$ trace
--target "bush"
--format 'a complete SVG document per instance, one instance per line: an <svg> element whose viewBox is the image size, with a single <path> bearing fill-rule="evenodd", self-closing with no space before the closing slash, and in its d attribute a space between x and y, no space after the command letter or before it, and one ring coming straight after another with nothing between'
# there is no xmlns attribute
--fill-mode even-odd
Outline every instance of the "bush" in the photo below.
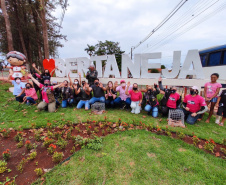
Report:
<svg viewBox="0 0 226 185"><path fill-rule="evenodd" d="M37 176L41 176L43 174L43 170L41 168L37 168L33 171L35 172Z"/></svg>
<svg viewBox="0 0 226 185"><path fill-rule="evenodd" d="M33 147L33 146L29 140L28 139L25 143L25 146L28 151L29 151L34 148Z"/></svg>
<svg viewBox="0 0 226 185"><path fill-rule="evenodd" d="M29 155L28 160L32 160L36 158L37 154L36 150L35 152L33 152Z"/></svg>
<svg viewBox="0 0 226 185"><path fill-rule="evenodd" d="M0 160L0 174L5 172L7 168L7 162L6 162L2 160Z"/></svg>
<svg viewBox="0 0 226 185"><path fill-rule="evenodd" d="M94 139L89 140L88 144L85 146L89 149L96 150L100 150L101 149L103 145L102 144L102 138L95 136L94 135Z"/></svg>
<svg viewBox="0 0 226 185"><path fill-rule="evenodd" d="M7 150L2 153L3 158L6 162L11 156L11 154L8 148Z"/></svg>
<svg viewBox="0 0 226 185"><path fill-rule="evenodd" d="M23 140L22 132L18 132L14 138L14 140L18 142L22 140Z"/></svg>
<svg viewBox="0 0 226 185"><path fill-rule="evenodd" d="M61 149L65 149L68 143L69 142L61 138L59 138L59 139L56 143L59 147Z"/></svg>
<svg viewBox="0 0 226 185"><path fill-rule="evenodd" d="M52 157L52 161L56 163L60 163L58 162L62 161L63 157L63 153L61 152L54 152L53 156Z"/></svg>
<svg viewBox="0 0 226 185"><path fill-rule="evenodd" d="M56 150L56 145L52 144L50 144L48 148L47 149L47 150L49 154L53 154Z"/></svg>
<svg viewBox="0 0 226 185"><path fill-rule="evenodd" d="M48 146L54 142L54 140L52 139L50 139L47 137L44 139L43 146L47 148L48 147L50 147Z"/></svg>

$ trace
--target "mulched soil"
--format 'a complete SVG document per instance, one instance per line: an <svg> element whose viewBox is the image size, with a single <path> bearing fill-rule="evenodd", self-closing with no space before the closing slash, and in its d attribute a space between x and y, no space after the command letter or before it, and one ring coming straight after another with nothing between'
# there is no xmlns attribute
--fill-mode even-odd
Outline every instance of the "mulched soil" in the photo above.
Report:
<svg viewBox="0 0 226 185"><path fill-rule="evenodd" d="M23 158L27 158L30 152L24 146L21 148L17 148L16 144L19 143L14 140L14 138L19 131L16 131L12 129L8 138L0 137L0 155L7 149L9 149L11 153L11 158L7 162L7 168L12 170L10 172L6 171L0 175L0 182L4 182L7 177L11 179L16 176L15 180L17 185L25 185L30 184L35 181L38 177L34 171L37 168L42 168L46 172L52 169L56 164L52 160L52 155L48 154L46 148L42 146L43 141L35 141L34 134L35 129L24 130L22 131L24 140L24 144L26 140L30 140L32 144L36 142L37 148L36 147L37 156L33 161L28 161L25 165L22 173L18 171L16 167ZM119 125L114 123L108 122L97 123L93 122L89 122L87 127L87 123L83 123L70 125L66 125L60 129L59 127L51 129L44 128L41 134L42 138L47 137L48 130L54 133L60 131L58 132L66 131L62 136L66 141L66 135L70 128L73 128L71 135L74 136L80 135L84 138L92 138L93 136L90 132L86 130L88 126L91 126L90 131L94 131L94 128L98 128L98 132L94 135L101 136L105 136L112 133L119 131L131 130L136 129L145 129L148 131L162 135L166 135L165 131L158 133L156 128L149 128L142 126L127 125L126 123L123 123L123 127L119 127ZM209 152L204 149L205 140L200 139L200 141L197 146L199 148L217 157L221 158L226 159L226 155L222 152L220 148L226 148L226 146L217 143L214 149L214 153ZM82 148L79 145L75 146L73 140L69 138L67 147L64 149L60 149L57 145L57 152L63 152L64 156L63 161L72 155L70 152L74 145L76 152ZM182 140L189 144L193 144L192 136L186 136ZM176 133L172 132L172 138L178 138ZM79 127L79 131L74 128ZM0 156L0 160L3 160L2 156ZM53 137L56 142L57 139Z"/></svg>

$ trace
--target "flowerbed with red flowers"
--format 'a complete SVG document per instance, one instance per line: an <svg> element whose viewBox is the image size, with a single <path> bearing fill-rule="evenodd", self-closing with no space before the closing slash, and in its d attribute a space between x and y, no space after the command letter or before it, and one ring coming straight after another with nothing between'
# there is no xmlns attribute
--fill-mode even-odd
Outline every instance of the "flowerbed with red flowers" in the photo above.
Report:
<svg viewBox="0 0 226 185"><path fill-rule="evenodd" d="M130 130L143 129L160 135L164 135L170 137L180 139L201 149L212 155L226 159L226 150L225 141L221 144L216 143L211 139L207 140L199 139L196 135L188 136L181 132L171 132L168 126L164 131L160 126L154 127L152 124L146 125L141 122L137 124L128 124L119 119L118 122L113 123L107 121L107 117L102 122L87 120L87 123L73 124L70 122L66 122L54 128L51 123L47 123L46 129L40 128L36 130L32 124L31 129L18 131L11 129L6 129L0 130L1 137L0 138L0 152L2 156L0 159L0 182L5 182L9 183L15 180L16 184L21 185L31 184L34 181L40 176L49 171L57 164L65 160L75 152L79 150L83 147L85 147L96 150L100 149L102 146L100 137L116 132Z"/></svg>

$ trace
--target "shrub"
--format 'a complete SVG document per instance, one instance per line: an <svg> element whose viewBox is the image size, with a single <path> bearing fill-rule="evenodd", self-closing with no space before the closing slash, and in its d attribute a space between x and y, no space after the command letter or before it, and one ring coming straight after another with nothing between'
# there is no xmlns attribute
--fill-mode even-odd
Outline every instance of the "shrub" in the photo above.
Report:
<svg viewBox="0 0 226 185"><path fill-rule="evenodd" d="M224 137L223 142L222 144L226 146L226 137L225 139Z"/></svg>
<svg viewBox="0 0 226 185"><path fill-rule="evenodd" d="M180 131L176 132L177 137L182 140L183 139L185 138L185 134L182 132L178 132Z"/></svg>
<svg viewBox="0 0 226 185"><path fill-rule="evenodd" d="M32 160L36 158L37 154L37 152L35 151L31 153L30 154L28 158L28 160Z"/></svg>
<svg viewBox="0 0 226 185"><path fill-rule="evenodd" d="M75 147L74 145L70 151L71 154L74 154L75 152Z"/></svg>
<svg viewBox="0 0 226 185"><path fill-rule="evenodd" d="M47 149L47 150L49 154L53 154L56 150L56 145L52 144L50 144L48 148Z"/></svg>
<svg viewBox="0 0 226 185"><path fill-rule="evenodd" d="M167 136L172 137L172 133L170 131L166 131Z"/></svg>
<svg viewBox="0 0 226 185"><path fill-rule="evenodd" d="M56 133L54 134L57 139L61 137L62 133L63 132L56 131L58 132L54 132Z"/></svg>
<svg viewBox="0 0 226 185"><path fill-rule="evenodd" d="M94 139L89 140L89 141L86 146L88 149L96 150L100 150L101 149L103 145L102 144L102 138L95 136L94 135Z"/></svg>
<svg viewBox="0 0 226 185"><path fill-rule="evenodd" d="M16 137L15 135L14 140L18 142L24 139L23 138L22 132L17 132Z"/></svg>
<svg viewBox="0 0 226 185"><path fill-rule="evenodd" d="M11 154L8 148L7 150L2 153L3 158L6 162L11 156Z"/></svg>
<svg viewBox="0 0 226 185"><path fill-rule="evenodd" d="M65 149L68 143L69 142L61 138L59 138L59 140L55 143L60 147L58 148Z"/></svg>
<svg viewBox="0 0 226 185"><path fill-rule="evenodd" d="M58 162L62 161L63 157L63 153L61 152L54 152L53 156L52 157L52 161L56 163L60 163Z"/></svg>
<svg viewBox="0 0 226 185"><path fill-rule="evenodd" d="M25 143L25 146L28 151L30 151L33 147L33 146L29 140L28 139Z"/></svg>
<svg viewBox="0 0 226 185"><path fill-rule="evenodd" d="M157 134L161 134L162 133L162 129L157 125L157 131L156 129L157 133Z"/></svg>
<svg viewBox="0 0 226 185"><path fill-rule="evenodd" d="M17 144L17 148L19 148L23 147L23 140L22 140Z"/></svg>
<svg viewBox="0 0 226 185"><path fill-rule="evenodd" d="M220 148L220 149L224 154L225 156L226 154L226 149L224 148Z"/></svg>
<svg viewBox="0 0 226 185"><path fill-rule="evenodd" d="M84 143L84 138L79 135L75 137L75 143L74 143L76 147L78 145L83 146L85 142Z"/></svg>
<svg viewBox="0 0 226 185"><path fill-rule="evenodd" d="M214 141L215 140L209 139L211 140L206 141L204 145L204 149L208 151L211 151L213 153L215 152L213 151L216 145Z"/></svg>
<svg viewBox="0 0 226 185"><path fill-rule="evenodd" d="M196 147L197 145L200 141L200 139L196 136L195 135L192 137L193 143Z"/></svg>
<svg viewBox="0 0 226 185"><path fill-rule="evenodd" d="M43 145L45 147L47 147L55 141L53 139L49 139L47 136L44 140Z"/></svg>
<svg viewBox="0 0 226 185"><path fill-rule="evenodd" d="M37 176L42 176L43 172L44 171L40 168L37 168L33 171L35 172Z"/></svg>
<svg viewBox="0 0 226 185"><path fill-rule="evenodd" d="M16 167L18 171L22 173L25 165L27 161L27 159L23 158L17 166L18 167Z"/></svg>
<svg viewBox="0 0 226 185"><path fill-rule="evenodd" d="M0 174L5 172L7 168L7 162L6 162L2 160L0 160Z"/></svg>
<svg viewBox="0 0 226 185"><path fill-rule="evenodd" d="M5 138L9 137L10 131L10 130L3 129L1 132L3 137Z"/></svg>

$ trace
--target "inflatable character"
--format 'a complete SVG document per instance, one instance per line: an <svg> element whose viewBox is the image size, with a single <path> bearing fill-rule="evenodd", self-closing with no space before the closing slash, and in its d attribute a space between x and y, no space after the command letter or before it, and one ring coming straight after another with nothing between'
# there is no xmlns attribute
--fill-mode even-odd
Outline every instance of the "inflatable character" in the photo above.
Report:
<svg viewBox="0 0 226 185"><path fill-rule="evenodd" d="M11 80L13 80L18 77L22 80L20 81L25 81L26 79L25 75L26 75L25 67L24 64L26 61L26 56L23 54L17 51L12 51L7 54L7 60L10 64L11 66L9 72L10 77L11 75Z"/></svg>

